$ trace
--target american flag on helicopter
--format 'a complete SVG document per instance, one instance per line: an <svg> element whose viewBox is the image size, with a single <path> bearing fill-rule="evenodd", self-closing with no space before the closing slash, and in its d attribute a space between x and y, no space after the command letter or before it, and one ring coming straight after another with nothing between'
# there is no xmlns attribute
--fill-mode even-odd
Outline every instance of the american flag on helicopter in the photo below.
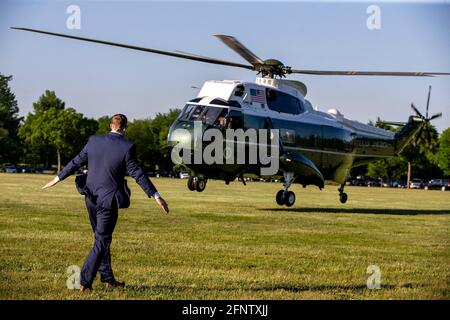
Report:
<svg viewBox="0 0 450 320"><path fill-rule="evenodd" d="M265 90L254 89L250 89L250 92L251 102L263 103L267 103L266 102Z"/></svg>

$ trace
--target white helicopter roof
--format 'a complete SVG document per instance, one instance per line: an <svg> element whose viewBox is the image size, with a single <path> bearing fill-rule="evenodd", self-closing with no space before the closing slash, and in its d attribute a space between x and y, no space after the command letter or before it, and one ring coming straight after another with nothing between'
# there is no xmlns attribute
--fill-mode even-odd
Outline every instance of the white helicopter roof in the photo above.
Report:
<svg viewBox="0 0 450 320"><path fill-rule="evenodd" d="M283 79L263 78L258 77L255 82L239 80L210 80L205 82L198 94L197 98L202 98L201 104L210 104L212 99L219 98L227 101L232 100L236 100L240 102L247 102L248 99L245 95L239 96L234 95L237 86L242 85L247 94L251 89L272 88L296 97L304 102L305 109L309 112L297 116L307 117L309 121L318 124L331 125L341 127L346 127L365 136L372 137L377 137L381 136L391 138L395 135L393 132L388 131L356 121L345 118L343 114L336 109L329 109L328 112L322 112L314 109L312 105L305 97L307 90L306 86L300 81L287 80ZM287 119L292 119L293 115L289 114L282 114L276 113L276 116ZM258 109L257 112L273 112L267 109Z"/></svg>
<svg viewBox="0 0 450 320"><path fill-rule="evenodd" d="M306 85L299 81L281 79L265 78L257 77L255 82L252 82L240 80L210 80L205 82L198 94L198 97L212 96L227 100L231 100L234 89L239 85L243 85L247 88L254 88L265 87L279 90L298 98L303 101L307 91ZM236 100L235 97L232 98Z"/></svg>
<svg viewBox="0 0 450 320"><path fill-rule="evenodd" d="M236 86L245 82L238 80L210 80L206 81L199 92L197 97L207 97L205 96L221 98L225 100L229 100Z"/></svg>

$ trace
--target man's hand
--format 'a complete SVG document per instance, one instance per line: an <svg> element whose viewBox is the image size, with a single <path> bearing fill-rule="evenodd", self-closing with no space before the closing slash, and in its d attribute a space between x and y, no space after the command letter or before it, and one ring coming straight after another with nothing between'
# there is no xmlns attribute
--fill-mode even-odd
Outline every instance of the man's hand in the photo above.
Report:
<svg viewBox="0 0 450 320"><path fill-rule="evenodd" d="M159 197L154 200L158 203L158 204L164 211L167 215L169 212L169 208L166 202L162 197Z"/></svg>
<svg viewBox="0 0 450 320"><path fill-rule="evenodd" d="M54 179L49 182L44 186L43 185L42 189L46 189L51 187L58 183L60 180L58 176L57 175Z"/></svg>

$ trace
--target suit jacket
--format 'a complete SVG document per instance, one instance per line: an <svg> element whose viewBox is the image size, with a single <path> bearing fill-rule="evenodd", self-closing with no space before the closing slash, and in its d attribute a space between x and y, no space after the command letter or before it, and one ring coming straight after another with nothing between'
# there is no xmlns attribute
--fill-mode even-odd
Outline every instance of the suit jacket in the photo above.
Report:
<svg viewBox="0 0 450 320"><path fill-rule="evenodd" d="M155 187L150 180L138 162L136 156L136 148L134 144L119 134L113 132L103 135L91 136L85 146L79 154L69 162L63 170L58 175L59 179L63 180L75 172L87 163L88 167L88 172L86 180L86 190L95 201L97 205L106 208L111 208L113 201L117 201L118 207L123 208L129 206L129 195L124 184L126 172L133 177L147 195L149 197L153 196L157 191Z"/></svg>

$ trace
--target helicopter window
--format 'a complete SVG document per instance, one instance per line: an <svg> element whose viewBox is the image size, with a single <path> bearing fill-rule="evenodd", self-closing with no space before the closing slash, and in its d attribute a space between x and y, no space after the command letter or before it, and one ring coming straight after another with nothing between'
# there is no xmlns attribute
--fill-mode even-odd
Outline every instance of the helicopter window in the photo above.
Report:
<svg viewBox="0 0 450 320"><path fill-rule="evenodd" d="M278 91L271 89L267 89L266 94L267 102L269 109L279 112L293 114L300 114L304 109L302 105L300 100L288 94Z"/></svg>
<svg viewBox="0 0 450 320"><path fill-rule="evenodd" d="M222 128L226 126L226 117L228 113L228 109L222 109L222 110L218 116L216 122L215 120L214 125L222 127Z"/></svg>
<svg viewBox="0 0 450 320"><path fill-rule="evenodd" d="M189 119L189 120L198 121L202 119L199 119L199 118L205 107L206 106L197 106L192 113Z"/></svg>
<svg viewBox="0 0 450 320"><path fill-rule="evenodd" d="M216 123L216 121L221 113L224 111L226 112L227 110L222 108L212 107L207 107L207 109L203 115L202 117L202 121L207 124L211 125Z"/></svg>
<svg viewBox="0 0 450 320"><path fill-rule="evenodd" d="M245 91L245 89L243 85L240 85L236 86L236 87L234 95L238 97L242 97L244 95Z"/></svg>
<svg viewBox="0 0 450 320"><path fill-rule="evenodd" d="M179 119L188 119L191 112L196 106L197 105L187 104L184 108L182 112L179 117Z"/></svg>

